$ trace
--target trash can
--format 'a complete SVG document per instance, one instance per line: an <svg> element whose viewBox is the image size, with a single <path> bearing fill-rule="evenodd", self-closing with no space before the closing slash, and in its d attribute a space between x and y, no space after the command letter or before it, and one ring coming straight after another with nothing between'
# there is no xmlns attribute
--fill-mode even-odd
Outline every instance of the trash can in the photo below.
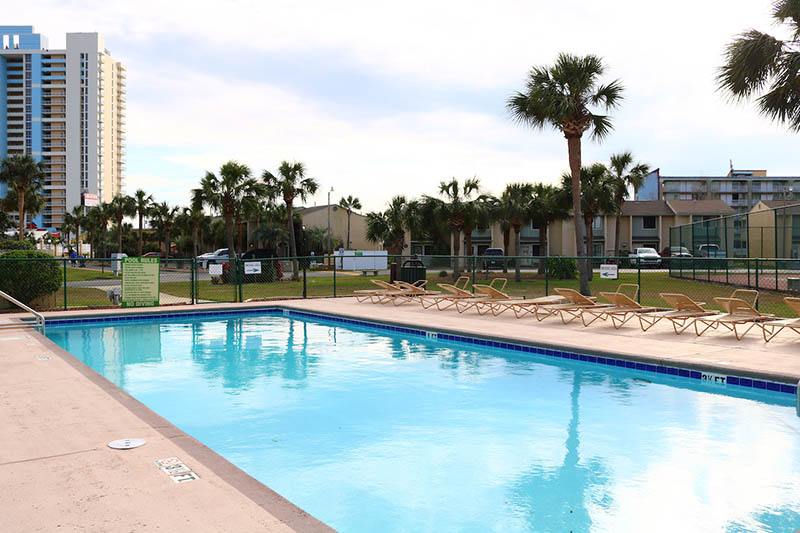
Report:
<svg viewBox="0 0 800 533"><path fill-rule="evenodd" d="M409 283L413 283L419 280L423 280L427 279L427 274L425 265L419 258L412 258L403 262L399 272L399 280Z"/></svg>

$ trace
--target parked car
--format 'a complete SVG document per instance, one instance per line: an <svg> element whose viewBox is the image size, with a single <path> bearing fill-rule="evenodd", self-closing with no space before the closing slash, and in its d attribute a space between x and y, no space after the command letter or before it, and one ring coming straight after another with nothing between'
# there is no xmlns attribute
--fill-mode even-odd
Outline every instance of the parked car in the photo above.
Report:
<svg viewBox="0 0 800 533"><path fill-rule="evenodd" d="M498 268L503 268L504 262L504 250L500 248L489 248L484 251L483 257L483 269Z"/></svg>
<svg viewBox="0 0 800 533"><path fill-rule="evenodd" d="M252 249L245 252L241 255L241 259L245 260L250 259L265 259L270 258L275 256L269 250L261 248L263 249Z"/></svg>
<svg viewBox="0 0 800 533"><path fill-rule="evenodd" d="M142 257L155 257L165 259L170 259L173 257L171 256L167 256L162 252L150 252L143 254Z"/></svg>
<svg viewBox="0 0 800 533"><path fill-rule="evenodd" d="M701 257L714 258L726 258L726 252L722 250L717 244L701 244L697 246L697 255Z"/></svg>
<svg viewBox="0 0 800 533"><path fill-rule="evenodd" d="M692 257L692 255L686 247L678 246L672 246L670 247L665 247L661 254L662 258L673 257Z"/></svg>
<svg viewBox="0 0 800 533"><path fill-rule="evenodd" d="M662 258L654 248L636 248L629 256L631 266L648 267L657 268L661 266Z"/></svg>
<svg viewBox="0 0 800 533"><path fill-rule="evenodd" d="M207 269L209 264L221 264L226 262L229 258L229 252L227 248L218 249L213 252L206 253L201 255L197 257L201 269Z"/></svg>

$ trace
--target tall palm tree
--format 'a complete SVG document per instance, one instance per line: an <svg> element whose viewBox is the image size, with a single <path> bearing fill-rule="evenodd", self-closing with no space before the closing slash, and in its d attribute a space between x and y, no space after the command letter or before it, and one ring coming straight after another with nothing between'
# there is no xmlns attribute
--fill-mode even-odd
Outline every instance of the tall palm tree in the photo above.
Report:
<svg viewBox="0 0 800 533"><path fill-rule="evenodd" d="M188 219L191 227L193 250L193 257L197 257L199 254L198 248L200 244L200 229L207 217L203 209L205 201L202 188L197 188L192 190L190 203L189 207L184 209L184 213Z"/></svg>
<svg viewBox="0 0 800 533"><path fill-rule="evenodd" d="M136 212L135 200L131 197L126 195L119 195L114 197L110 203L108 204L111 217L116 221L117 229L118 253L122 253L122 241L123 229L122 222L124 218L134 216Z"/></svg>
<svg viewBox="0 0 800 533"><path fill-rule="evenodd" d="M305 176L305 166L300 162L290 163L284 160L279 167L277 176L265 170L262 175L262 179L267 188L269 196L273 198L282 198L286 207L286 220L289 239L290 255L295 258L297 254L293 212L295 198L299 198L303 201L316 192L319 186L318 182L313 178ZM296 261L295 260L292 279L299 280L299 274Z"/></svg>
<svg viewBox="0 0 800 533"><path fill-rule="evenodd" d="M535 67L530 71L524 92L517 92L508 99L507 107L515 120L540 130L549 126L561 131L567 140L569 164L572 177L572 202L575 221L575 238L576 254L580 257L585 255L584 229L581 214L581 192L580 179L581 157L581 138L588 131L593 139L600 140L607 136L612 128L610 117L591 111L594 106L606 111L615 108L622 100L623 87L618 80L605 84L600 84L599 79L606 69L598 56L590 55L582 57L561 53L553 66ZM586 295L591 294L588 283L591 267L588 261L579 260L580 290Z"/></svg>
<svg viewBox="0 0 800 533"><path fill-rule="evenodd" d="M81 247L81 237L82 229L85 225L86 221L86 218L84 214L84 205L78 205L73 207L72 211L70 213L73 219L75 226L76 242L77 254L81 255L82 252Z"/></svg>
<svg viewBox="0 0 800 533"><path fill-rule="evenodd" d="M61 223L60 232L63 235L65 235L65 240L67 247L71 247L70 242L70 238L72 233L76 227L75 221L71 213L65 213Z"/></svg>
<svg viewBox="0 0 800 533"><path fill-rule="evenodd" d="M139 188L134 194L135 209L138 216L138 232L137 253L138 257L142 255L143 245L143 222L145 217L153 203L153 197L145 191Z"/></svg>
<svg viewBox="0 0 800 533"><path fill-rule="evenodd" d="M89 236L91 250L90 254L93 258L96 257L95 237L102 227L103 221L102 207L98 206L93 207L89 208L85 217L85 223Z"/></svg>
<svg viewBox="0 0 800 533"><path fill-rule="evenodd" d="M405 233L409 223L409 216L410 204L403 195L399 195L392 198L386 210L382 212L371 212L367 214L367 230L366 237L371 242L379 243L387 250L390 255L402 255L405 244Z"/></svg>
<svg viewBox="0 0 800 533"><path fill-rule="evenodd" d="M615 209L612 185L612 177L605 165L596 163L588 167L582 167L580 173L582 191L581 216L585 226L588 253L590 257L593 243L593 222L596 217L605 213L611 213ZM572 175L565 172L562 176L562 191L572 191ZM590 269L590 279L592 273Z"/></svg>
<svg viewBox="0 0 800 533"><path fill-rule="evenodd" d="M537 223L539 236L539 256L547 256L547 238L548 228L551 223L568 218L569 214L569 206L562 201L561 193L558 188L549 184L537 183L533 185L533 195L531 205L531 219ZM544 261L539 261L538 272L545 273L545 265Z"/></svg>
<svg viewBox="0 0 800 533"><path fill-rule="evenodd" d="M620 250L619 242L620 232L622 207L629 194L629 189L633 188L634 192L642 186L647 175L650 171L649 165L642 163L634 164L633 156L629 150L618 154L613 154L610 158L609 172L611 173L611 184L613 192L613 201L615 208L616 215L615 226L615 236L614 240L616 251Z"/></svg>
<svg viewBox="0 0 800 533"><path fill-rule="evenodd" d="M4 159L0 165L0 182L5 183L10 191L13 191L16 198L16 208L19 218L19 230L18 237L20 241L24 239L26 206L26 200L33 196L41 197L40 192L44 188L45 175L42 164L29 155L14 155ZM10 196L6 199L11 200Z"/></svg>
<svg viewBox="0 0 800 533"><path fill-rule="evenodd" d="M235 256L236 251L234 239L234 221L238 206L245 197L258 196L263 193L263 187L256 179L252 178L250 167L232 160L222 164L218 176L208 171L201 182L202 194L206 204L222 214L225 226L226 240L230 258Z"/></svg>
<svg viewBox="0 0 800 533"><path fill-rule="evenodd" d="M339 202L339 206L345 209L347 213L347 234L346 247L349 251L351 247L351 215L354 210L359 210L363 207L359 198L349 195L346 198L342 197Z"/></svg>
<svg viewBox="0 0 800 533"><path fill-rule="evenodd" d="M164 234L165 253L165 257L169 257L171 249L171 232L177 216L181 209L177 206L170 207L166 201L153 206L151 212L155 221L158 225L158 229Z"/></svg>
<svg viewBox="0 0 800 533"><path fill-rule="evenodd" d="M111 203L107 203L103 202L98 205L98 214L100 225L100 233L102 240L102 255L105 259L109 255L107 248L107 234L109 221L114 217Z"/></svg>
<svg viewBox="0 0 800 533"><path fill-rule="evenodd" d="M773 5L772 15L776 22L787 27L789 39L782 40L754 29L749 30L741 34L728 45L725 52L725 62L719 70L717 81L719 88L728 94L736 101L746 100L757 94L762 94L757 100L760 113L781 124L787 124L791 131L800 132L800 51L800 3L796 0L777 0Z"/></svg>
<svg viewBox="0 0 800 533"><path fill-rule="evenodd" d="M506 187L498 200L499 207L505 214L505 216L514 232L514 252L516 256L520 256L521 240L521 229L523 224L532 218L533 214L533 204L534 186L529 183L510 183ZM519 257L514 260L515 266L515 278L517 282L521 281L520 265L521 261Z"/></svg>

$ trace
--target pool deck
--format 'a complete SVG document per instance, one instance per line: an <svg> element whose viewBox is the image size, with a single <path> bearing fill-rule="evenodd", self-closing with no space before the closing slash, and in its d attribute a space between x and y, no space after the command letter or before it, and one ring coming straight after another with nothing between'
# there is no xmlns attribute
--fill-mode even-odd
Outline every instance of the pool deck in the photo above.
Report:
<svg viewBox="0 0 800 533"><path fill-rule="evenodd" d="M0 530L79 530L95 531L152 529L210 531L331 531L327 527L183 432L45 338L29 329L0 330L0 484ZM277 305L311 312L398 324L436 331L509 340L635 360L796 384L800 378L800 336L787 331L767 345L755 329L740 342L730 334L714 331L698 338L689 330L677 337L669 325L659 324L644 334L634 321L616 331L607 321L584 328L579 322L564 325L557 318L539 322L530 317L517 320L513 314L478 316L473 310L460 315L454 310L438 311L408 304L398 306L358 303L352 298L338 298L168 307L131 310L121 309L46 313L50 318L236 309ZM200 479L178 484L156 467L154 460L178 456ZM125 437L142 437L148 444L134 450L114 451L106 443ZM28 314L0 314L0 324L29 318Z"/></svg>

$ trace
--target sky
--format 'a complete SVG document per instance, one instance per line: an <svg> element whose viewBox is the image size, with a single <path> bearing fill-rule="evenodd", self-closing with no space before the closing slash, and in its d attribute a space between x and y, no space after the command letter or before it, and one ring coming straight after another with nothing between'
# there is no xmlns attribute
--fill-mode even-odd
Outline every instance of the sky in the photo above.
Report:
<svg viewBox="0 0 800 533"><path fill-rule="evenodd" d="M544 2L540 1L303 1L42 0L15 4L12 21L6 14L4 25L30 25L49 38L51 48L64 47L66 32L100 32L113 56L128 66L126 194L143 187L161 201L183 205L206 171L215 172L231 158L247 164L258 177L265 169L275 172L282 161L302 161L321 187L307 205L323 205L332 186L331 201L350 195L360 197L365 211L382 210L393 195L435 194L441 180L478 177L485 192L498 195L508 182L556 182L567 167L566 139L555 130L535 131L511 121L504 103L514 91L521 90L530 67L552 64L559 52L600 55L608 68L603 80L620 79L625 88L623 105L612 113L614 132L601 143L584 140L583 163L606 162L611 154L626 150L664 175L725 175L732 160L735 169L767 169L770 175L799 175L798 136L760 116L752 103L734 104L716 90L715 77L726 45L737 34L752 27L780 34L769 15L771 2L764 0L642 2L633 0Z"/></svg>

